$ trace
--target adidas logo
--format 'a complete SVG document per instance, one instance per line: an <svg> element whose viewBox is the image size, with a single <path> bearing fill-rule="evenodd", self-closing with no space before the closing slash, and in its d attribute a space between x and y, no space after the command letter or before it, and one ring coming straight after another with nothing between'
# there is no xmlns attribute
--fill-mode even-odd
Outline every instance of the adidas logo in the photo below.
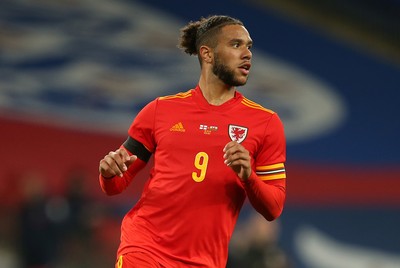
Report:
<svg viewBox="0 0 400 268"><path fill-rule="evenodd" d="M182 123L183 122L180 122L176 124L170 128L170 131L183 132L185 132L185 129Z"/></svg>

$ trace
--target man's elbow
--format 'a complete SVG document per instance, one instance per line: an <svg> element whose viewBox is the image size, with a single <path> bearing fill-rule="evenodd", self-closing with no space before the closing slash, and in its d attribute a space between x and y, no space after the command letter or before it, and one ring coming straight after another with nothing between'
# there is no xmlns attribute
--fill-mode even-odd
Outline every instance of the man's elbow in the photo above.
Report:
<svg viewBox="0 0 400 268"><path fill-rule="evenodd" d="M263 213L261 213L267 221L273 221L280 217L283 211L283 206L277 206Z"/></svg>

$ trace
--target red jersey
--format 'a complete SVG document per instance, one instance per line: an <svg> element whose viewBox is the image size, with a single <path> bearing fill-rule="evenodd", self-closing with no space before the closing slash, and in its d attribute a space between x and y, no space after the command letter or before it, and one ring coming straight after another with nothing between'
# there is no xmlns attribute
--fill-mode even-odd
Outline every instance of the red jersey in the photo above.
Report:
<svg viewBox="0 0 400 268"><path fill-rule="evenodd" d="M144 145L154 156L154 166L139 201L124 217L121 230L121 243L118 251L119 255L134 251L147 252L164 267L225 267L228 255L228 245L241 209L247 195L254 208L270 220L278 217L282 211L285 198L285 140L283 126L277 114L245 98L240 92L235 92L235 97L220 106L210 105L203 96L200 88L196 87L184 93L158 98L147 105L137 116L129 129L129 135ZM243 145L250 153L253 172L247 182L242 182L233 170L224 163L223 148L230 140L235 140ZM105 192L118 188L124 189L135 173L129 168L123 178L99 179ZM119 183L125 185L119 188Z"/></svg>

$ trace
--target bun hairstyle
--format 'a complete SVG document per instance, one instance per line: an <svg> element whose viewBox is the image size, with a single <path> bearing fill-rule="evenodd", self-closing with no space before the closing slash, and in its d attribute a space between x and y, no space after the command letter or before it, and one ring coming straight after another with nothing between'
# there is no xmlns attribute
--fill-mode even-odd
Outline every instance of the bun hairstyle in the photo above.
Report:
<svg viewBox="0 0 400 268"><path fill-rule="evenodd" d="M214 48L217 44L217 39L216 37L222 27L228 25L244 25L240 20L227 16L221 15L213 15L206 18L202 17L199 21L191 21L184 27L180 30L181 32L180 41L178 47L186 53L190 55L198 55L199 49L202 45L207 45Z"/></svg>

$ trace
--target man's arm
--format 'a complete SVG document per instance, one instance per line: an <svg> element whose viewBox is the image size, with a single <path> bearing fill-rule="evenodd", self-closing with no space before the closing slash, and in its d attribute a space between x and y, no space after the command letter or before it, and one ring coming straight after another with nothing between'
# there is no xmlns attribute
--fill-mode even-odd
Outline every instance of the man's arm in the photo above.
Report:
<svg viewBox="0 0 400 268"><path fill-rule="evenodd" d="M106 194L111 195L119 194L127 188L132 180L136 175L146 164L152 153L148 151L144 145L129 136L122 146L117 150L111 152L102 159L99 164L99 181L102 189Z"/></svg>
<svg viewBox="0 0 400 268"><path fill-rule="evenodd" d="M282 212L286 195L285 179L267 180L263 182L251 168L251 159L248 151L241 145L234 141L227 144L224 149L224 154L225 164L232 168L233 171L237 174L243 185L250 202L255 209L264 216L267 220L271 221L277 218Z"/></svg>
<svg viewBox="0 0 400 268"><path fill-rule="evenodd" d="M266 125L264 140L257 154L257 158L254 160L255 164L255 168L252 172L247 181L243 181L243 185L245 189L250 202L254 208L268 220L273 220L281 215L284 205L286 197L286 172L285 168L286 154L286 144L284 132L284 127L278 115L274 113Z"/></svg>
<svg viewBox="0 0 400 268"><path fill-rule="evenodd" d="M271 221L279 217L282 213L286 197L286 183L285 179L281 179L265 181L261 180L253 171L251 175L247 180L242 182L249 200L253 207L269 221Z"/></svg>

